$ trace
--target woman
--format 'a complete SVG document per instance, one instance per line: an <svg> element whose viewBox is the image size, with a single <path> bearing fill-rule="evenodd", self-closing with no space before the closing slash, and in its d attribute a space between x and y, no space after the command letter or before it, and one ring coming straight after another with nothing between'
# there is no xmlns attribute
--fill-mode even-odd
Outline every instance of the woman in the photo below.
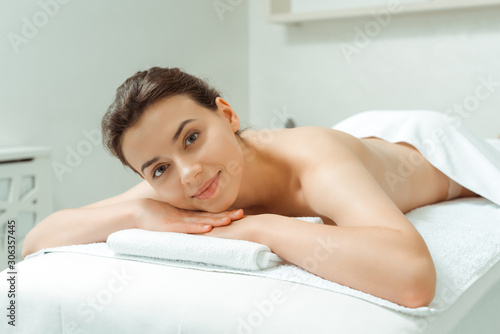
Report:
<svg viewBox="0 0 500 334"><path fill-rule="evenodd" d="M317 127L306 127L268 131L240 130L240 122L235 111L217 92L201 80L174 68L151 68L128 79L117 91L115 102L111 105L102 122L105 146L125 164L145 180L123 194L80 208L59 211L46 218L29 233L24 244L23 256L46 247L105 241L108 235L118 230L131 228L199 234L224 238L247 240L267 245L282 258L324 278L409 307L427 306L434 297L436 281L435 267L425 242L404 214L414 208L459 197L478 196L473 192L455 183L434 167L411 145L403 143L393 144L377 138L359 139L341 131ZM421 162L409 173L402 175L397 171L403 159ZM325 225L313 224L290 218L296 216L320 216ZM389 171L400 178L397 184L386 179Z"/></svg>

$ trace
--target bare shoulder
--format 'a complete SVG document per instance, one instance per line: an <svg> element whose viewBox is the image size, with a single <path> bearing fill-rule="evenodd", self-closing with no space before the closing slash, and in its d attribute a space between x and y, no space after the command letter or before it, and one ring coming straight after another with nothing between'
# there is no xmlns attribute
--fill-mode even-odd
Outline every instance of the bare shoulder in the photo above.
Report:
<svg viewBox="0 0 500 334"><path fill-rule="evenodd" d="M273 142L275 149L283 152L297 160L304 161L308 161L313 164L319 163L325 159L329 159L334 158L338 155L343 155L347 152L356 156L362 161L369 151L363 142L359 139L351 135L341 131L324 127L309 126L295 128L274 132L275 139Z"/></svg>
<svg viewBox="0 0 500 334"><path fill-rule="evenodd" d="M359 139L341 131L318 127L303 127L287 133L283 132L286 141L293 144L286 147L292 147L291 152L301 157L294 158L294 164L300 166L297 174L300 180L304 200L313 211L322 216L326 216L340 226L381 226L400 229L408 225L405 217L394 203L387 195L369 170L370 149Z"/></svg>

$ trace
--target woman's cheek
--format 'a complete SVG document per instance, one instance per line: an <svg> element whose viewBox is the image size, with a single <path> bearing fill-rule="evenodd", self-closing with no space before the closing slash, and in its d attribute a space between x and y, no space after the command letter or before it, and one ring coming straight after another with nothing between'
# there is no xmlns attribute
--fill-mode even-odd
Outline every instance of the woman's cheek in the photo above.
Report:
<svg viewBox="0 0 500 334"><path fill-rule="evenodd" d="M175 206L179 203L180 194L182 194L183 193L178 190L174 189L166 184L162 184L162 185L155 188L156 192L160 195L161 200Z"/></svg>

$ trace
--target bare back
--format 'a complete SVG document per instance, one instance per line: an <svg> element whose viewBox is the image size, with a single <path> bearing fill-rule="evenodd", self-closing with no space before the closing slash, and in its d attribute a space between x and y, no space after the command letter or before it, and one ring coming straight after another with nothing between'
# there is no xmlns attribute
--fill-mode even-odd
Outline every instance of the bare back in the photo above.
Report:
<svg viewBox="0 0 500 334"><path fill-rule="evenodd" d="M284 166L276 176L278 185L274 185L274 189L279 189L280 196L274 196L275 200L262 207L245 211L250 214L269 212L290 216L311 216L318 215L311 208L302 192L301 177L308 170L308 166L313 166L321 163L327 157L335 159L336 151L329 148L341 145L347 147L359 158L359 162L366 168L386 194L403 213L422 206L446 200L448 194L449 178L429 163L418 150L406 143L390 143L378 138L359 139L341 131L318 127L302 127L300 128L272 131L272 140L260 145L261 149L267 151L267 155L274 157L276 164ZM252 143L259 145L257 138L253 133L246 137L251 139ZM475 194L463 188L461 196L473 196ZM343 158L339 154L338 161ZM330 220L326 217L322 217L326 221Z"/></svg>

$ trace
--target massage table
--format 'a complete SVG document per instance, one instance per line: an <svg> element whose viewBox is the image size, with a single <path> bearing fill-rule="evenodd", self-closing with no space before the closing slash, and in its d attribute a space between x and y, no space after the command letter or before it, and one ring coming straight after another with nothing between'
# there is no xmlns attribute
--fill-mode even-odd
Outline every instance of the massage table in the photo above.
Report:
<svg viewBox="0 0 500 334"><path fill-rule="evenodd" d="M16 327L8 326L5 315L0 325L1 333L41 333L47 334L72 333L247 333L359 333L410 334L419 333L434 334L461 333L500 333L500 319L497 312L500 307L500 263L498 262L468 288L449 308L438 314L426 317L408 315L349 295L297 283L241 274L208 271L68 252L49 252L22 261L16 268L18 273ZM0 274L2 308L6 314L6 270Z"/></svg>

